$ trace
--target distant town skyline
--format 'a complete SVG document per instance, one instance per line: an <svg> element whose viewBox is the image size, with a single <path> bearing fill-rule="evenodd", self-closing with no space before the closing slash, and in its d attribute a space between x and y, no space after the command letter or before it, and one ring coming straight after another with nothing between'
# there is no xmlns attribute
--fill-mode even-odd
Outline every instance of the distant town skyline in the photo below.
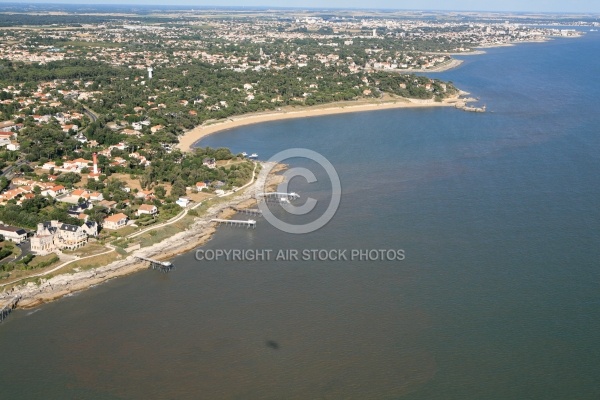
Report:
<svg viewBox="0 0 600 400"><path fill-rule="evenodd" d="M530 0L526 2L519 0L493 0L489 1L471 0L456 0L452 1L442 0L320 0L252 0L248 1L240 0L176 0L172 1L164 0L58 0L54 1L42 0L31 0L17 3L91 4L140 5L179 5L204 7L208 6L271 7L325 8L391 9L457 11L545 12L574 13L600 13L600 2L593 2L585 0ZM15 1L0 0L0 4L5 3L15 3Z"/></svg>

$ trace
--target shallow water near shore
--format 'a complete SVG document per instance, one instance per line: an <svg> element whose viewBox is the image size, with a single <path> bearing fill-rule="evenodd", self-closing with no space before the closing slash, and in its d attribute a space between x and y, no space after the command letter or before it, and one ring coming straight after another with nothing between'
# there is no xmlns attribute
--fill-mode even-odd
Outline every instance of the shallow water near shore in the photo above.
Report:
<svg viewBox="0 0 600 400"><path fill-rule="evenodd" d="M290 398L399 399L600 399L600 268L600 141L598 103L600 63L600 35L591 32L586 37L487 50L485 55L467 57L460 68L435 75L482 99L490 112L482 114L446 109L400 109L283 121L248 126L207 137L199 144L259 154L262 159L287 148L304 147L321 152L339 172L343 189L340 210L326 227L307 235L285 235L260 218L256 229L220 228L204 249L404 249L405 261L265 261L197 262L192 252L173 259L177 269L168 274L147 271L112 281L34 310L17 310L0 328L3 357L0 367L1 398L30 398L143 399L149 398L272 399ZM292 190L326 202L329 185L322 178L315 185L293 180ZM292 166L311 166L301 160L291 160Z"/></svg>

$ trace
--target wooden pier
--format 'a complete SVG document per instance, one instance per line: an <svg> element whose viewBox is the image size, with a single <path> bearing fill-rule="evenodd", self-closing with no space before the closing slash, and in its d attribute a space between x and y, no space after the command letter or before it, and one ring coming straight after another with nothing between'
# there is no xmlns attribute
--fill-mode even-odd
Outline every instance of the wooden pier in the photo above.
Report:
<svg viewBox="0 0 600 400"><path fill-rule="evenodd" d="M19 301L21 298L21 296L17 296L13 298L1 308L0 309L0 322L3 322L17 305Z"/></svg>
<svg viewBox="0 0 600 400"><path fill-rule="evenodd" d="M234 207L231 208L235 211L235 212L249 215L258 216L262 216L262 210L258 209L259 208L245 209L241 209Z"/></svg>
<svg viewBox="0 0 600 400"><path fill-rule="evenodd" d="M133 256L136 258L140 260L145 261L149 263L151 268L166 273L166 272L170 272L174 267L174 266L171 262L167 261L161 261L155 260L141 256Z"/></svg>
<svg viewBox="0 0 600 400"><path fill-rule="evenodd" d="M242 227L251 228L249 227L255 228L256 226L256 221L254 220L239 220L219 219L211 219L211 222L215 222L219 224L224 224L230 226Z"/></svg>
<svg viewBox="0 0 600 400"><path fill-rule="evenodd" d="M257 199L262 199L266 201L275 201L283 203L289 203L290 201L298 199L300 197L297 193L293 192L288 193L282 192L265 192L261 193L257 193L256 196Z"/></svg>

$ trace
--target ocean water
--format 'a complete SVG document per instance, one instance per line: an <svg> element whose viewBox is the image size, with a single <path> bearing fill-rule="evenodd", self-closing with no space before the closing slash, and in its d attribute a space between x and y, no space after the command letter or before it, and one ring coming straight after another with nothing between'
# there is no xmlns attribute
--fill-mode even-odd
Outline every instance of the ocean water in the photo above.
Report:
<svg viewBox="0 0 600 400"><path fill-rule="evenodd" d="M288 148L303 147L318 151L333 163L342 182L342 200L336 216L324 227L307 235L284 234L260 219L256 230L221 228L204 249L403 249L406 257L401 261L196 261L193 252L175 258L176 270L167 275L149 271L116 280L35 310L17 311L1 326L0 398L145 399L149 398L280 399L600 399L600 185L600 81L600 35L593 32L580 39L560 39L547 43L491 49L484 55L467 57L460 68L437 75L472 93L490 110L485 115L448 109L388 110L266 123L223 132L203 140L201 146L226 146L237 152L257 152L263 159ZM325 179L310 185L298 178L290 184L299 194L321 200L316 211L322 210L330 189ZM293 159L290 166L313 167L302 159Z"/></svg>

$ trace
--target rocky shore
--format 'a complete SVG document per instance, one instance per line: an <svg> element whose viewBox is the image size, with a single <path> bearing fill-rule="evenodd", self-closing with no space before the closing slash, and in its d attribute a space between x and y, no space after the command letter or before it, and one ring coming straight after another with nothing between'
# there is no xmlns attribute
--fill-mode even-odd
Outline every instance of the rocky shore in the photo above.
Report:
<svg viewBox="0 0 600 400"><path fill-rule="evenodd" d="M40 278L39 284L32 282L16 287L0 294L0 305L20 295L19 308L32 308L44 303L49 302L102 283L114 278L131 274L148 268L147 263L141 262L135 258L136 255L159 260L166 260L192 250L205 243L210 239L216 228L210 220L217 217L227 217L232 207L240 208L253 206L255 203L254 198L257 191L261 191L275 182L280 181L281 177L274 175L268 175L269 167L268 163L263 163L263 167L252 185L243 192L234 194L232 198L212 206L187 229L165 240L146 248L139 250L125 258L104 266L84 271L58 275L48 279Z"/></svg>

